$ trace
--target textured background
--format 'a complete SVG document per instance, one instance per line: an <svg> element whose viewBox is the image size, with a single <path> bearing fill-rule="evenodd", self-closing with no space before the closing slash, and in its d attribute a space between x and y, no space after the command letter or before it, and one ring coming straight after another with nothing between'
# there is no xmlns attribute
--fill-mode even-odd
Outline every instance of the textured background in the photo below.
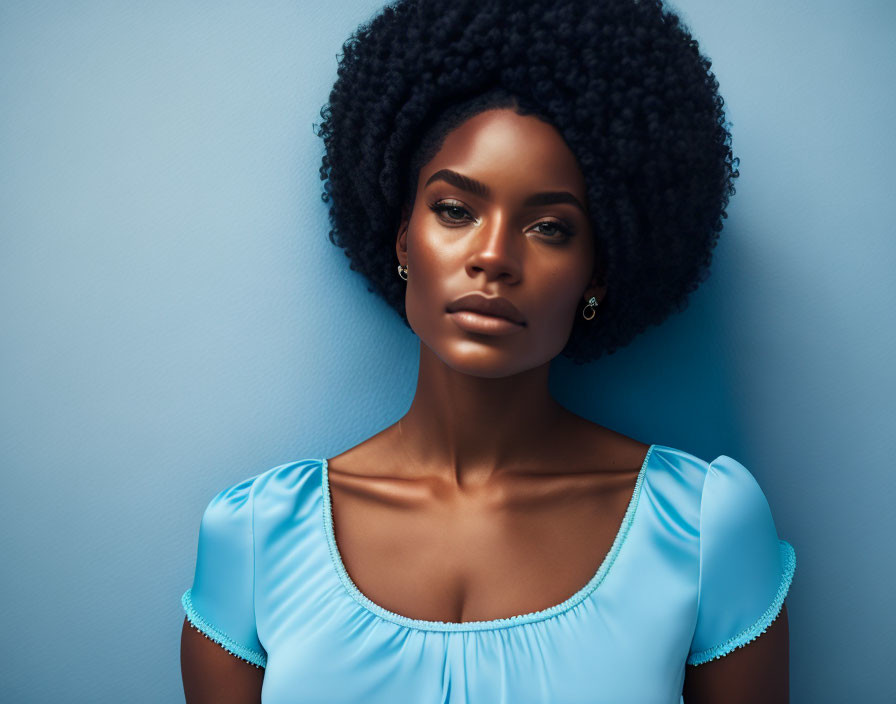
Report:
<svg viewBox="0 0 896 704"><path fill-rule="evenodd" d="M228 484L297 458L332 456L390 424L407 409L415 387L418 340L348 266L342 252L330 244L318 170L322 146L312 130L333 81L342 41L380 2L61 2L0 3L0 407L0 429L3 661L0 699L17 702L182 702L179 667L180 595L191 583L200 515L212 495ZM611 356L583 368L558 359L551 380L557 397L577 412L646 442L673 445L709 460L724 452L750 467L768 496L780 535L794 545L799 563L789 598L793 702L896 702L894 678L894 481L892 469L896 383L893 163L896 6L888 2L680 0L675 4L711 59L728 107L741 174L709 278L687 309Z"/></svg>

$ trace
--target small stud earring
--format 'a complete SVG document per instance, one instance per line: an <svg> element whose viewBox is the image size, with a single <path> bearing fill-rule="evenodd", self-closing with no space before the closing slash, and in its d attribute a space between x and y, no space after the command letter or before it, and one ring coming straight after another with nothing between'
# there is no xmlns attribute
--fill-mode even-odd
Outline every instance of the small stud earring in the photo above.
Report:
<svg viewBox="0 0 896 704"><path fill-rule="evenodd" d="M582 314L585 319L590 320L594 318L596 314L596 310L599 304L595 296L592 296L587 303L583 309ZM590 307L590 315L586 314Z"/></svg>
<svg viewBox="0 0 896 704"><path fill-rule="evenodd" d="M401 278L405 280L409 279L408 278L407 273L407 266L403 266L399 264L398 267L398 273Z"/></svg>

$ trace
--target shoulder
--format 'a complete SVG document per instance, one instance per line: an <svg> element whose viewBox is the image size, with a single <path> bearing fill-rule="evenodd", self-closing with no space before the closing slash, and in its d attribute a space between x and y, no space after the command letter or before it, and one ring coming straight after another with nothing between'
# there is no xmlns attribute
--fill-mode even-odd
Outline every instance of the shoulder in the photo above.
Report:
<svg viewBox="0 0 896 704"><path fill-rule="evenodd" d="M723 494L727 499L755 499L762 491L757 481L749 469L737 460L724 454L708 460L687 451L664 445L655 444L651 446L649 463L653 480L664 475L680 484L687 484L703 499L707 491Z"/></svg>
<svg viewBox="0 0 896 704"><path fill-rule="evenodd" d="M315 482L319 482L325 462L325 458L306 457L273 467L253 478L253 486L257 499L276 498L280 496L291 496L315 488Z"/></svg>
<svg viewBox="0 0 896 704"><path fill-rule="evenodd" d="M324 458L307 457L272 467L262 472L240 480L223 488L214 498L219 501L228 500L234 502L246 500L250 497L254 498L272 492L296 490L306 484L314 477L319 476L324 462Z"/></svg>
<svg viewBox="0 0 896 704"><path fill-rule="evenodd" d="M720 455L708 461L688 452L662 445L653 445L649 465L648 479L654 488L689 493L698 512L697 532L723 545L737 537L741 543L751 535L765 539L775 530L770 506L764 491L751 471L742 463L727 455Z"/></svg>
<svg viewBox="0 0 896 704"><path fill-rule="evenodd" d="M761 487L751 471L742 463L727 455L719 455L712 459L706 459L684 450L664 445L652 445L645 472L645 483L654 503L660 506L674 506L678 519L687 525L688 532L698 538L710 532L717 539L725 534L735 534L742 530L748 530L754 535L768 533L771 516L769 504Z"/></svg>
<svg viewBox="0 0 896 704"><path fill-rule="evenodd" d="M678 492L683 495L678 499L682 502L687 496L699 506L700 495L714 460L710 462L688 451L661 444L652 444L650 448L645 466L647 480L657 491Z"/></svg>
<svg viewBox="0 0 896 704"><path fill-rule="evenodd" d="M295 499L311 494L318 486L324 459L308 457L281 464L251 476L241 479L222 488L210 499L203 516L203 522L231 522L244 517L248 520L260 503L271 504Z"/></svg>
<svg viewBox="0 0 896 704"><path fill-rule="evenodd" d="M655 525L661 526L679 536L688 536L689 551L696 552L696 541L699 537L701 493L711 463L692 453L666 445L652 444L645 459L641 483L639 505L643 503L645 511L662 518Z"/></svg>

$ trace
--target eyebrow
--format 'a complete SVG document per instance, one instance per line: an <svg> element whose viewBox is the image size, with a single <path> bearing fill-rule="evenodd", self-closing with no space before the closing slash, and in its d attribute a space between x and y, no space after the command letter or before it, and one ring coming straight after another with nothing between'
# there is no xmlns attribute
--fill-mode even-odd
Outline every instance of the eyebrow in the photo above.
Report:
<svg viewBox="0 0 896 704"><path fill-rule="evenodd" d="M424 188L436 181L440 180L472 193L486 199L491 199L491 189L482 182L449 169L442 169L431 175L425 184ZM557 191L555 192L544 192L531 195L523 202L523 206L537 206L564 203L572 204L580 209L586 215L586 209L577 197L568 191Z"/></svg>

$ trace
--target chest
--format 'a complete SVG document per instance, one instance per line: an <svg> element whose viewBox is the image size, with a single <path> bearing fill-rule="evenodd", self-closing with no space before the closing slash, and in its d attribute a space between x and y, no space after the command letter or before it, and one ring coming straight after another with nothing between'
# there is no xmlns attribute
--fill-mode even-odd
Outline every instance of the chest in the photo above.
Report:
<svg viewBox="0 0 896 704"><path fill-rule="evenodd" d="M385 609L417 620L461 622L498 619L543 610L565 601L588 583L611 550L633 497L639 471L633 470L601 476L553 477L549 480L533 479L494 491L462 497L411 488L406 490L354 481L345 485L337 479L329 482L335 542L348 575L364 596Z"/></svg>
<svg viewBox="0 0 896 704"><path fill-rule="evenodd" d="M535 485L533 491L470 501L433 501L415 491L367 491L311 473L294 501L256 500L256 615L259 638L268 655L262 700L266 704L293 702L354 702L437 701L449 704L488 702L591 704L679 704L688 648L694 625L698 563L694 553L672 548L682 530L669 531L670 513L653 509L669 505L643 474L639 485L634 473L619 473L617 484ZM529 614L516 624L489 623L464 627L467 621L486 621ZM339 565L346 565L351 584Z"/></svg>

